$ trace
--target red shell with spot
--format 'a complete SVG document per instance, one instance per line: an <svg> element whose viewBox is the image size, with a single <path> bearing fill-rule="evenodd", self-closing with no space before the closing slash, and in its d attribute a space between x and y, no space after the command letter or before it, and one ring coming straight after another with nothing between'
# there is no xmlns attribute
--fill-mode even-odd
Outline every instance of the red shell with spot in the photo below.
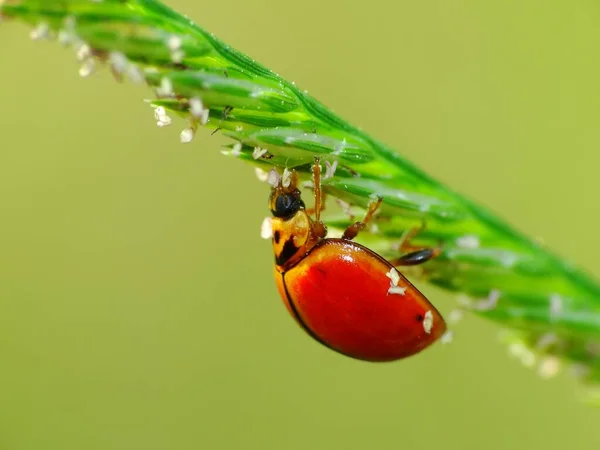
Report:
<svg viewBox="0 0 600 450"><path fill-rule="evenodd" d="M446 330L445 322L434 306L404 277L399 273L398 287L405 288L404 294L388 293L391 283L390 278L386 275L393 267L390 263L366 247L351 241L339 239L324 239L314 247L296 264L284 272L275 271L279 291L289 312L307 333L326 346L345 355L358 359L376 362L392 361L416 354L437 340Z"/></svg>

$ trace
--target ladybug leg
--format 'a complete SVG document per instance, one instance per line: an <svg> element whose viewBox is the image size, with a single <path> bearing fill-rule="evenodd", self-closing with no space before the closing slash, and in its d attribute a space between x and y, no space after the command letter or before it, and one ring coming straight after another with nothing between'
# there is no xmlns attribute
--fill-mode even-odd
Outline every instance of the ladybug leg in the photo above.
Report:
<svg viewBox="0 0 600 450"><path fill-rule="evenodd" d="M323 195L321 189L321 169L320 160L319 156L314 158L314 163L312 167L313 180L314 190L314 211L316 222L320 222L320 213L324 208L324 200Z"/></svg>
<svg viewBox="0 0 600 450"><path fill-rule="evenodd" d="M323 212L326 208L325 209L326 199L326 194L323 192L321 192L321 203L319 211L319 213ZM315 215L316 213L316 208L307 208L306 211L309 215Z"/></svg>
<svg viewBox="0 0 600 450"><path fill-rule="evenodd" d="M391 264L395 266L408 266L419 265L424 263L441 254L441 248L426 248L408 253L394 260L390 261Z"/></svg>
<svg viewBox="0 0 600 450"><path fill-rule="evenodd" d="M355 238L361 231L365 229L366 225L370 222L373 217L374 213L378 210L383 200L381 197L377 197L377 199L369 203L368 209L366 214L362 221L356 222L348 227L344 232L342 238L346 240L351 240Z"/></svg>
<svg viewBox="0 0 600 450"><path fill-rule="evenodd" d="M429 248L425 248L412 245L409 241L425 229L425 222L423 221L420 227L415 227L407 231L407 232L402 238L402 240L399 246L399 250L407 253L396 259L389 262L395 266L410 266L422 264L440 255L442 251L441 247Z"/></svg>
<svg viewBox="0 0 600 450"><path fill-rule="evenodd" d="M325 197L321 189L321 171L320 158L315 156L312 168L314 191L314 208L307 210L308 214L315 214L315 220L311 226L313 235L317 238L324 238L328 232L325 225L320 219L320 214L325 208Z"/></svg>

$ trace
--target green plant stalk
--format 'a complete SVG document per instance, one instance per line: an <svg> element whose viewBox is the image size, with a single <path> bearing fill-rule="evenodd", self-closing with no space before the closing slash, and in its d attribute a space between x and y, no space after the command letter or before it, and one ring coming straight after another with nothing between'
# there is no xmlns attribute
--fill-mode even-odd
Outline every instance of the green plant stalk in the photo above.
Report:
<svg viewBox="0 0 600 450"><path fill-rule="evenodd" d="M424 222L427 226L413 241L414 245L434 246L443 242L443 255L422 267L418 274L432 284L461 294L461 306L514 330L509 339L514 353L527 364L534 365L539 358L550 369L555 358L571 362L582 370L583 379L593 382L600 380L600 286L581 271L534 241L528 239L482 207L438 182L407 161L394 151L338 117L299 88L216 38L186 18L154 0L37 0L0 0L0 14L5 19L15 18L34 25L33 38L57 37L63 43L74 46L83 65L81 73L86 76L98 62L108 63L116 77L145 82L155 90L156 97L151 103L159 110L158 121L169 121L168 113L186 118L190 124L182 134L182 140L190 141L199 126L219 129L233 140L226 154L267 169L273 166L295 168L307 179L314 156L319 156L329 164L338 163L335 174L324 181L324 192L354 207L364 208L374 194L384 199L376 227L361 235L362 241L385 256L397 256L397 245L406 231ZM327 217L330 229L343 229L351 220L347 214Z"/></svg>

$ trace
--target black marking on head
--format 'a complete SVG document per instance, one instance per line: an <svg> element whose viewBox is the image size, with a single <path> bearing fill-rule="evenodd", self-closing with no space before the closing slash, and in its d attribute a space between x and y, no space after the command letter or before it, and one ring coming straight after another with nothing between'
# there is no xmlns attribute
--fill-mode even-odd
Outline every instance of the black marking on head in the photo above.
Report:
<svg viewBox="0 0 600 450"><path fill-rule="evenodd" d="M286 241L280 253L276 256L275 260L277 265L283 265L288 260L298 251L298 247L294 243L292 238Z"/></svg>
<svg viewBox="0 0 600 450"><path fill-rule="evenodd" d="M280 234L279 230L278 230L274 232L273 237L275 243L278 244L280 239Z"/></svg>
<svg viewBox="0 0 600 450"><path fill-rule="evenodd" d="M290 194L281 194L276 197L275 202L275 208L270 212L276 217L286 219L293 217L300 209L304 208L304 204L300 197L299 192L295 192Z"/></svg>
<svg viewBox="0 0 600 450"><path fill-rule="evenodd" d="M416 317L417 321L419 322L423 322L424 318L424 316L420 314L419 313Z"/></svg>

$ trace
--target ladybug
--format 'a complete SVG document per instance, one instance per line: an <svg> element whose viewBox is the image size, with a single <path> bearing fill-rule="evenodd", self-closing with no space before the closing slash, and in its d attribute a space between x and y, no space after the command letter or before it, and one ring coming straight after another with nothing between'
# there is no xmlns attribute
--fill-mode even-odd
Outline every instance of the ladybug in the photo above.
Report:
<svg viewBox="0 0 600 450"><path fill-rule="evenodd" d="M334 351L355 359L374 362L394 361L413 355L428 347L444 334L446 327L443 317L421 292L394 267L421 264L438 255L440 250L428 248L410 251L394 261L389 261L366 247L352 240L364 229L382 202L381 198L372 201L363 220L350 225L340 238L327 238L327 228L320 218L320 213L324 207L321 186L321 165L316 157L312 172L314 185L315 207L311 210L306 208L299 191L297 174L294 170L289 177L280 177L273 183L269 203L272 215L271 236L275 257L275 277L278 290L288 311L298 324L314 339Z"/></svg>

